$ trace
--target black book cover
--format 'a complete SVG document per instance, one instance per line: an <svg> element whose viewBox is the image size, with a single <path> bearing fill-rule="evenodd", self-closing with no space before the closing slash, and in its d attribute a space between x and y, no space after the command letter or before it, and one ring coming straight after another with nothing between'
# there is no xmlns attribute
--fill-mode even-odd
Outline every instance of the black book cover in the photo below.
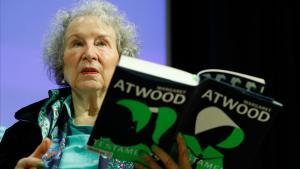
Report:
<svg viewBox="0 0 300 169"><path fill-rule="evenodd" d="M267 133L276 117L281 110L281 105L275 101L262 95L241 88L233 87L228 84L208 78L203 78L198 88L197 95L194 99L188 111L189 115L185 116L179 128L185 139L189 152L191 164L198 169L249 169L253 160L263 141L264 137Z"/></svg>
<svg viewBox="0 0 300 169"><path fill-rule="evenodd" d="M281 104L263 95L264 83L254 77L224 70L214 70L202 71L197 75L166 66L123 56L115 71L88 143L89 149L96 151L107 158L117 158L123 160L144 162L140 155L141 152L151 154L151 145L157 145L177 158L175 137L179 132L184 136L189 152L190 161L194 168L201 169L247 169L250 165L253 158L269 128L281 108Z"/></svg>

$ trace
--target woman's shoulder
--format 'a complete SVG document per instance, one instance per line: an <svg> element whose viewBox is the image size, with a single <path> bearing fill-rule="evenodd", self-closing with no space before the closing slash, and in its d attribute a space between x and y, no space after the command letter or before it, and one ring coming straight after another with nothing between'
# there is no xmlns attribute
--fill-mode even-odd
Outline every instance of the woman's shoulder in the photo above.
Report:
<svg viewBox="0 0 300 169"><path fill-rule="evenodd" d="M70 88L66 87L67 88L62 88L50 90L48 91L49 95L49 97L38 101L24 107L18 110L15 114L15 118L18 120L34 121L36 120L41 109L49 99L53 99L53 97L57 97L57 98L61 97L65 97L69 95L70 93Z"/></svg>
<svg viewBox="0 0 300 169"><path fill-rule="evenodd" d="M32 121L36 119L37 119L38 114L41 108L49 98L44 98L46 99L40 100L29 105L22 108L15 113L15 117L17 120L21 120Z"/></svg>

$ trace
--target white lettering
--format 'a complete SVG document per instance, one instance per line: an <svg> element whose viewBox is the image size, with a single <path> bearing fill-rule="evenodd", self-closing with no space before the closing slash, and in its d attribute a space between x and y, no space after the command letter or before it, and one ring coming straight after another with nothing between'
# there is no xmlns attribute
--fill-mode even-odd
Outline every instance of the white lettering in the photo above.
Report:
<svg viewBox="0 0 300 169"><path fill-rule="evenodd" d="M210 89L208 89L201 97L201 98L206 99L210 102L217 104L219 103L223 108L228 108L226 109L232 110L241 115L245 115L247 117L251 119L255 119L261 122L265 122L269 121L270 117L270 113L271 109L267 107L259 105L258 104L247 101L245 101L242 103L237 100L234 100L234 98L230 98L226 96L219 92L214 91Z"/></svg>
<svg viewBox="0 0 300 169"><path fill-rule="evenodd" d="M143 87L140 89L140 88L138 85L136 88L136 96L141 96L141 94L143 98L147 98L152 91L152 89L151 89L147 91L147 89Z"/></svg>
<svg viewBox="0 0 300 169"><path fill-rule="evenodd" d="M162 100L167 103L171 102L174 98L174 94L170 92L168 92L164 93L164 95L162 96Z"/></svg>
<svg viewBox="0 0 300 169"><path fill-rule="evenodd" d="M269 120L270 118L270 114L269 113L265 111L261 111L260 115L258 116L258 120L262 122L265 122Z"/></svg>
<svg viewBox="0 0 300 169"><path fill-rule="evenodd" d="M181 94L176 94L174 100L174 102L172 103L176 104L180 104L184 103L186 99L185 95Z"/></svg>
<svg viewBox="0 0 300 169"><path fill-rule="evenodd" d="M155 90L154 90L151 88L142 87L136 84L129 82L125 82L124 80L120 79L114 84L113 88L119 89L121 92L125 92L129 94L133 94L138 97L147 98L149 98L156 101L156 100L160 100L166 103L183 104L186 100L185 91L181 89L175 90L177 89L167 90L158 90L161 89L165 89L167 88L160 87ZM180 91L180 93L177 92Z"/></svg>
<svg viewBox="0 0 300 169"><path fill-rule="evenodd" d="M151 94L150 96L152 100L159 100L162 96L162 92L158 90L154 90Z"/></svg>
<svg viewBox="0 0 300 169"><path fill-rule="evenodd" d="M236 109L239 114L246 114L248 110L248 106L244 104L239 104Z"/></svg>
<svg viewBox="0 0 300 169"><path fill-rule="evenodd" d="M212 89L211 91L210 89L206 91L201 97L202 98L206 98L204 97L208 98L209 101L212 101L213 94Z"/></svg>
<svg viewBox="0 0 300 169"><path fill-rule="evenodd" d="M122 79L120 80L116 83L115 84L113 87L115 88L119 88L123 93L124 91L124 81Z"/></svg>

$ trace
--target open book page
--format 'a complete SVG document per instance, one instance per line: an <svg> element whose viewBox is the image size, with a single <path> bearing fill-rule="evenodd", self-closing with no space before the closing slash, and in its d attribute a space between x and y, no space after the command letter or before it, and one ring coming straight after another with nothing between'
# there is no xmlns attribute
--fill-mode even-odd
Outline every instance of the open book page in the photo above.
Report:
<svg viewBox="0 0 300 169"><path fill-rule="evenodd" d="M245 74L237 72L227 70L219 69L207 69L200 71L196 74L199 75L201 75L209 73L218 73L226 75L224 74L230 74L237 77L243 77L243 78L258 82L258 83L265 84L265 80L261 78ZM225 77L220 77L219 76L220 80L223 78Z"/></svg>
<svg viewBox="0 0 300 169"><path fill-rule="evenodd" d="M257 93L261 93L261 95L264 91L265 85L265 80L261 78L245 74L237 72L227 70L219 69L207 69L199 72L197 74L200 78L201 80L201 77L207 77L215 79L215 80L230 84L231 85L237 87L238 87Z"/></svg>
<svg viewBox="0 0 300 169"><path fill-rule="evenodd" d="M125 56L123 55L118 66L125 67L128 69L140 72L151 75L170 80L175 82L182 83L189 85L195 86L198 84L199 80L197 75L188 72L183 70L178 69L168 66L152 62L134 58Z"/></svg>

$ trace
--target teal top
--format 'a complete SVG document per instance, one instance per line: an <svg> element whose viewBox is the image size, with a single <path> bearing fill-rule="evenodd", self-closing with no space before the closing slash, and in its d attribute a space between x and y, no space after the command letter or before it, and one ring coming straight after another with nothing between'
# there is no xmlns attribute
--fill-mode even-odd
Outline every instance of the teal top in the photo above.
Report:
<svg viewBox="0 0 300 169"><path fill-rule="evenodd" d="M75 169L79 168L90 169L97 169L99 161L99 154L88 150L86 146L91 132L92 130L92 126L79 126L74 124L72 119L70 118L68 122L70 129L66 139L66 145L64 150L63 151L62 159L61 159L59 167L61 169Z"/></svg>

